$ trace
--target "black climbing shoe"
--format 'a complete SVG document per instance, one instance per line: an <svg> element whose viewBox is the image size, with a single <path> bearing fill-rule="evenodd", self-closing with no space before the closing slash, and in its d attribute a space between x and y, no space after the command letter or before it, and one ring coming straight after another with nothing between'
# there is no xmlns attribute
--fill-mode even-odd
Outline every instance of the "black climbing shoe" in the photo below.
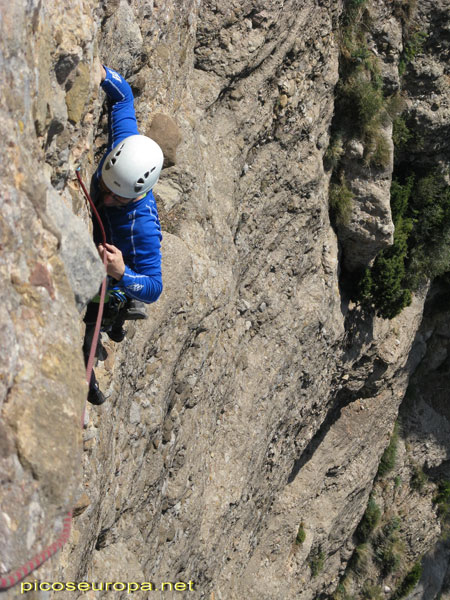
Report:
<svg viewBox="0 0 450 600"><path fill-rule="evenodd" d="M99 405L103 404L106 400L105 396L104 395L99 388L97 381L94 381L96 382L90 385L87 399L91 404L95 405Z"/></svg>
<svg viewBox="0 0 450 600"><path fill-rule="evenodd" d="M96 352L96 356L100 362L101 360L102 362L106 360L108 356L108 353L106 349L103 345L99 340Z"/></svg>
<svg viewBox="0 0 450 600"><path fill-rule="evenodd" d="M134 299L129 299L124 309L123 318L125 320L143 320L148 318L146 311L145 305L144 303Z"/></svg>
<svg viewBox="0 0 450 600"><path fill-rule="evenodd" d="M123 325L114 325L110 330L106 331L106 332L110 339L117 343L122 342L125 337L127 332L126 331L122 326Z"/></svg>

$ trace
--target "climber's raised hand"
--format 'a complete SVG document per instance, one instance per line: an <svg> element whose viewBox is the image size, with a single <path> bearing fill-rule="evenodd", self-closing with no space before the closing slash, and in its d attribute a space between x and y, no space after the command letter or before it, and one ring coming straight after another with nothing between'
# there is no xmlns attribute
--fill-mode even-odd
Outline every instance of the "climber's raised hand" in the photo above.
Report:
<svg viewBox="0 0 450 600"><path fill-rule="evenodd" d="M117 280L121 279L124 273L125 269L125 264L123 260L122 252L118 248L113 245L106 243L104 247L101 243L98 246L98 251L101 258L103 261L106 252L106 266L107 274Z"/></svg>

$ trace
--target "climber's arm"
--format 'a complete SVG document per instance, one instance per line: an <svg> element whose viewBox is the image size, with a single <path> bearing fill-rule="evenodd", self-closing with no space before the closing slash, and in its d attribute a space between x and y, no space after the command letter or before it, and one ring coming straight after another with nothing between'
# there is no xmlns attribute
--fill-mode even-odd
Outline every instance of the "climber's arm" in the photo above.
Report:
<svg viewBox="0 0 450 600"><path fill-rule="evenodd" d="M140 273L135 272L127 265L125 265L121 250L109 243L104 247L100 244L98 248L101 259L106 252L106 257L107 273L116 280L116 285L121 288L129 296L146 303L151 303L156 301L159 297L162 291L162 281L158 258L150 255L147 261L141 262Z"/></svg>
<svg viewBox="0 0 450 600"><path fill-rule="evenodd" d="M128 296L132 297L145 303L151 303L156 302L161 294L163 287L161 277L160 275L156 275L138 274L125 264L125 271L121 279L118 284Z"/></svg>
<svg viewBox="0 0 450 600"><path fill-rule="evenodd" d="M139 134L136 119L133 94L130 86L123 77L113 70L107 67L103 67L101 86L109 98L110 104L109 118L108 122L109 130L108 151L117 145L120 141L129 136Z"/></svg>

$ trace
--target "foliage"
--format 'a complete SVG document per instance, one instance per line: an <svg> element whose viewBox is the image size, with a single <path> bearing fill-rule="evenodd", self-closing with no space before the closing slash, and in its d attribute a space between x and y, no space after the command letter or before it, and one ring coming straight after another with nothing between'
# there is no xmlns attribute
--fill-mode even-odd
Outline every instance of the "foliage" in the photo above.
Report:
<svg viewBox="0 0 450 600"><path fill-rule="evenodd" d="M372 541L375 559L379 565L383 577L387 577L392 572L399 568L401 561L401 557L404 551L403 546L398 537L398 531L401 523L399 517L394 517L389 521L375 537Z"/></svg>
<svg viewBox="0 0 450 600"><path fill-rule="evenodd" d="M375 528L379 521L381 514L381 512L373 497L371 496L368 503L366 510L361 521L358 526L356 532L356 536L364 543L369 537L369 536Z"/></svg>
<svg viewBox="0 0 450 600"><path fill-rule="evenodd" d="M423 50L424 44L427 38L427 34L422 31L415 31L410 37L405 46L400 59L399 64L398 71L399 69L399 75L403 75L405 71L408 64L413 61L417 54L420 54Z"/></svg>
<svg viewBox="0 0 450 600"><path fill-rule="evenodd" d="M341 85L339 90L342 110L350 110L349 114L353 116L353 123L357 128L356 133L362 136L366 133L368 125L378 116L384 105L384 100L381 88L373 80L365 69L358 68L353 75L349 77L345 83Z"/></svg>
<svg viewBox="0 0 450 600"><path fill-rule="evenodd" d="M325 554L321 549L310 556L309 564L311 571L312 577L315 577L323 570L325 558Z"/></svg>
<svg viewBox="0 0 450 600"><path fill-rule="evenodd" d="M372 268L367 270L362 280L359 291L359 300L366 305L374 305L377 314L384 318L391 319L398 315L402 309L411 303L411 291L403 287L403 282L406 273L405 262L408 247L407 242L412 226L411 220L399 218L396 226L393 245L379 253Z"/></svg>
<svg viewBox="0 0 450 600"><path fill-rule="evenodd" d="M397 516L394 516L389 520L383 528L383 534L386 536L391 538L392 536L396 535L396 533L399 529L401 525L401 518Z"/></svg>
<svg viewBox="0 0 450 600"><path fill-rule="evenodd" d="M297 534L295 543L298 545L302 545L306 538L306 534L304 529L304 525L303 522L302 522L299 527Z"/></svg>
<svg viewBox="0 0 450 600"><path fill-rule="evenodd" d="M347 0L343 14L343 18L344 26L348 26L361 18L363 10L366 4L367 0Z"/></svg>
<svg viewBox="0 0 450 600"><path fill-rule="evenodd" d="M413 567L410 572L406 575L402 582L393 595L391 600L399 600L405 597L412 591L419 581L422 574L422 569L421 565L418 561Z"/></svg>
<svg viewBox="0 0 450 600"><path fill-rule="evenodd" d="M433 502L438 505L438 512L439 516L443 522L448 522L450 519L450 480L444 480L439 483L437 495L433 498Z"/></svg>
<svg viewBox="0 0 450 600"><path fill-rule="evenodd" d="M431 172L417 181L410 199L408 209L414 221L414 229L411 241L411 255L409 267L409 284L416 289L426 278L434 278L450 270L450 188L441 173Z"/></svg>
<svg viewBox="0 0 450 600"><path fill-rule="evenodd" d="M380 586L374 584L369 581L365 582L361 591L361 597L366 600L384 600L384 595Z"/></svg>
<svg viewBox="0 0 450 600"><path fill-rule="evenodd" d="M434 503L439 504L447 504L450 500L450 481L446 480L440 482L437 495L433 498Z"/></svg>
<svg viewBox="0 0 450 600"><path fill-rule="evenodd" d="M343 139L342 134L338 133L331 138L330 143L328 147L324 157L325 163L327 169L335 169L338 165L344 153Z"/></svg>
<svg viewBox="0 0 450 600"><path fill-rule="evenodd" d="M393 122L393 132L392 136L393 142L395 147L399 149L405 147L408 142L412 137L412 132L408 127L405 120L402 116L397 116Z"/></svg>
<svg viewBox="0 0 450 600"><path fill-rule="evenodd" d="M400 313L402 309L410 303L412 291L416 289L428 278L434 278L450 270L450 189L441 173L433 172L417 179L414 175L407 176L402 183L394 179L391 189L391 207L395 230L393 246L381 251L377 257L372 268L366 270L360 280L357 295L357 300L367 307L373 307L379 316L391 319Z"/></svg>
<svg viewBox="0 0 450 600"><path fill-rule="evenodd" d="M387 135L381 126L377 123L366 128L365 146L364 163L367 166L373 166L380 169L385 169L390 165L391 159L391 146Z"/></svg>
<svg viewBox="0 0 450 600"><path fill-rule="evenodd" d="M392 470L395 466L396 459L397 453L398 442L399 436L398 425L396 422L389 444L385 450L381 458L378 470L378 476L382 477Z"/></svg>
<svg viewBox="0 0 450 600"><path fill-rule="evenodd" d="M418 492L422 491L423 487L427 483L428 479L422 468L418 465L414 465L413 472L410 483L412 489Z"/></svg>
<svg viewBox="0 0 450 600"><path fill-rule="evenodd" d="M344 176L342 174L339 183L331 183L329 191L329 205L333 216L337 224L348 224L350 219L353 195L347 184Z"/></svg>
<svg viewBox="0 0 450 600"><path fill-rule="evenodd" d="M406 214L411 193L414 183L414 176L410 176L402 186L397 180L393 180L391 187L391 209L393 221L395 223Z"/></svg>
<svg viewBox="0 0 450 600"><path fill-rule="evenodd" d="M383 127L389 117L387 108L389 103L383 95L383 85L379 60L368 47L366 31L367 22L366 0L348 0L343 14L340 45L341 56L340 67L340 81L337 88L335 124L345 138L357 137L364 143L365 149L364 162L366 166L373 166L379 168L384 168L389 164L391 156L390 147L383 132Z"/></svg>
<svg viewBox="0 0 450 600"><path fill-rule="evenodd" d="M349 568L355 573L360 576L365 574L369 562L369 558L368 543L363 543L358 545L355 549L353 554L349 562Z"/></svg>
<svg viewBox="0 0 450 600"><path fill-rule="evenodd" d="M353 596L349 594L346 588L345 583L346 580L341 582L337 587L332 597L332 600L356 600Z"/></svg>
<svg viewBox="0 0 450 600"><path fill-rule="evenodd" d="M397 18L402 19L405 24L408 25L416 11L417 5L417 0L394 0L394 14Z"/></svg>

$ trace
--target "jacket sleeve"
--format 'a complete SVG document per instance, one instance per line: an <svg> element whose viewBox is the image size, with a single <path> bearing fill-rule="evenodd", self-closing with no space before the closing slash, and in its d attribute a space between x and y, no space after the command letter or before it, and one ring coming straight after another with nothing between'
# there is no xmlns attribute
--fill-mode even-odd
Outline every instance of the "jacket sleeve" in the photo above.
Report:
<svg viewBox="0 0 450 600"><path fill-rule="evenodd" d="M124 274L119 282L115 282L116 285L122 289L129 296L145 303L151 303L156 302L161 294L163 288L162 284L162 280L160 276L140 274L133 271L130 267L126 265Z"/></svg>
<svg viewBox="0 0 450 600"><path fill-rule="evenodd" d="M107 153L121 141L128 136L139 134L134 107L134 97L130 86L123 77L111 69L105 66L106 77L100 85L107 95L109 100L109 115L108 122L109 136Z"/></svg>

